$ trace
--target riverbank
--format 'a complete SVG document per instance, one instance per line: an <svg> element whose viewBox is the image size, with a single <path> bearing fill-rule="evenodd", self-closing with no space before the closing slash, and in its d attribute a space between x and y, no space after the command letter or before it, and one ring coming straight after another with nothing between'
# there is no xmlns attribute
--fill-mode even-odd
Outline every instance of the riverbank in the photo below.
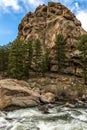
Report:
<svg viewBox="0 0 87 130"><path fill-rule="evenodd" d="M74 76L62 75L60 75L53 73L50 74L48 74L43 77L39 76L30 78L27 82L19 80L13 79L6 79L0 80L0 110L12 110L16 109L29 107L33 107L46 104L54 104L60 101L64 102L65 106L74 108L75 107L83 105L84 107L87 102L87 86L83 85L82 79ZM81 105L76 105L79 104Z"/></svg>

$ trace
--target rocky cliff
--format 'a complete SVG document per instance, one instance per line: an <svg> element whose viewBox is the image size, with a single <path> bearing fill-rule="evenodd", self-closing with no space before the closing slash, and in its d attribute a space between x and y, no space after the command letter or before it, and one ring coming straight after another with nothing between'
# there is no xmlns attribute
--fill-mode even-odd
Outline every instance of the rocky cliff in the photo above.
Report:
<svg viewBox="0 0 87 130"><path fill-rule="evenodd" d="M26 40L30 38L33 39L39 38L42 42L43 43L45 38L45 44L50 47L52 47L54 44L55 36L60 33L62 33L64 36L67 42L71 47L72 44L76 45L79 39L82 34L87 33L82 29L80 21L76 19L76 18L73 13L64 6L63 5L59 3L49 2L48 5L41 5L37 8L36 9L34 13L30 12L24 17L22 21L19 25L18 30L19 28L19 32L18 34L22 39L26 39Z"/></svg>
<svg viewBox="0 0 87 130"><path fill-rule="evenodd" d="M75 57L80 52L76 51L76 47L79 41L81 35L87 33L81 26L81 24L79 20L77 20L77 19L73 13L63 5L59 3L49 2L48 5L40 5L40 6L36 8L35 12L29 12L23 19L19 25L18 30L19 28L18 36L22 39L26 40L30 39L35 40L37 38L39 38L41 42L43 47L49 47L50 49L54 46L55 42L55 36L58 34L63 34L64 37L67 43L68 57L69 58ZM55 66L52 66L53 70L55 70L56 72ZM53 64L55 64L54 61Z"/></svg>

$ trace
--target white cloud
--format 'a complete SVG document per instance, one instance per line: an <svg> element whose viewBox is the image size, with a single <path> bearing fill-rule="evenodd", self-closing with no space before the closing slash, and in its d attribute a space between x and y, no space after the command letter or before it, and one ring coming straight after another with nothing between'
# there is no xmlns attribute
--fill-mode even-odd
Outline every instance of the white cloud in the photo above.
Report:
<svg viewBox="0 0 87 130"><path fill-rule="evenodd" d="M18 0L0 0L0 10L3 9L1 10L8 11L10 7L14 10L17 11L19 11L21 8L19 4L18 5Z"/></svg>
<svg viewBox="0 0 87 130"><path fill-rule="evenodd" d="M44 0L18 0L21 1L25 10L29 10L29 8L32 8L33 9L40 5L42 5L44 2Z"/></svg>
<svg viewBox="0 0 87 130"><path fill-rule="evenodd" d="M32 8L36 8L37 6L47 2L48 1L50 1L48 0L47 1L45 0L0 0L0 14L6 12L11 12L12 10L18 12L16 13L21 13L19 12L26 10L24 9L29 10L30 6ZM86 10L81 10L81 5L80 7L78 2L80 1L81 2L82 0L76 0L76 3L75 0L50 0L51 1L57 2L61 2L67 6L74 12L75 12L77 18L81 21L82 25L82 26L86 31L87 29L87 10L85 11ZM86 0L83 0L84 1ZM23 4L20 4L21 3Z"/></svg>
<svg viewBox="0 0 87 130"><path fill-rule="evenodd" d="M71 4L73 1L74 0L64 0L65 3Z"/></svg>
<svg viewBox="0 0 87 130"><path fill-rule="evenodd" d="M28 3L35 7L42 4L44 2L41 0L26 0L26 3Z"/></svg>
<svg viewBox="0 0 87 130"><path fill-rule="evenodd" d="M0 14L2 11L2 14L4 10L4 12L8 12L12 11L9 9L13 9L12 10L18 12L22 10L24 9L22 8L29 9L29 7L30 5L32 9L32 6L34 8L38 6L39 5L43 4L44 3L43 0L0 0ZM20 4L21 1L22 4Z"/></svg>
<svg viewBox="0 0 87 130"><path fill-rule="evenodd" d="M75 4L75 6L78 10L79 9L79 5L77 1Z"/></svg>
<svg viewBox="0 0 87 130"><path fill-rule="evenodd" d="M82 24L82 26L87 32L87 11L79 11L76 16L78 20L80 20Z"/></svg>
<svg viewBox="0 0 87 130"><path fill-rule="evenodd" d="M55 2L59 2L66 5L68 4L69 5L74 1L72 0L49 0Z"/></svg>

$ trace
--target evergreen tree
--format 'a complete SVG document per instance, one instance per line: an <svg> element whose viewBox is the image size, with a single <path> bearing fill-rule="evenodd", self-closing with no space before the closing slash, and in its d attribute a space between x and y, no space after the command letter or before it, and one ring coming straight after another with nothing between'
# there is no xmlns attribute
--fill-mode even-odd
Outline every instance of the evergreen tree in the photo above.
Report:
<svg viewBox="0 0 87 130"><path fill-rule="evenodd" d="M9 49L9 45L5 45L7 46L1 46L0 49L0 72L4 77L4 74L7 75L8 65L8 61Z"/></svg>
<svg viewBox="0 0 87 130"><path fill-rule="evenodd" d="M23 52L24 46L23 41L21 41L18 37L12 44L10 49L9 56L9 72L10 76L14 78L21 79L23 75Z"/></svg>
<svg viewBox="0 0 87 130"><path fill-rule="evenodd" d="M26 78L29 78L30 71L32 63L33 56L33 52L32 41L29 40L27 43L26 45L25 43L25 52L26 50L25 58L24 71L25 74L24 74Z"/></svg>
<svg viewBox="0 0 87 130"><path fill-rule="evenodd" d="M5 69L3 68L5 68L4 61L4 56L5 56L4 52L4 48L2 47L0 47L0 73L4 74Z"/></svg>
<svg viewBox="0 0 87 130"><path fill-rule="evenodd" d="M54 49L55 49L55 58L57 62L58 68L58 72L61 72L62 67L63 69L64 64L66 61L66 46L65 48L66 44L66 43L62 34L58 34L56 37Z"/></svg>
<svg viewBox="0 0 87 130"><path fill-rule="evenodd" d="M34 45L34 60L36 68L36 73L37 75L40 69L41 71L42 62L41 64L42 60L42 51L41 44L39 39L36 39Z"/></svg>
<svg viewBox="0 0 87 130"><path fill-rule="evenodd" d="M42 57L42 66L41 71L42 69L42 75L44 76L46 72L50 71L50 63L49 50L50 49L46 48L46 52L45 53Z"/></svg>
<svg viewBox="0 0 87 130"><path fill-rule="evenodd" d="M50 52L49 48L46 48L45 57L46 64L47 68L46 66L48 72L49 70L50 72L50 66L51 68L50 63L51 61L50 56Z"/></svg>
<svg viewBox="0 0 87 130"><path fill-rule="evenodd" d="M82 64L82 73L84 81L84 84L87 84L87 34L83 35L82 35L80 39L80 44L79 42L78 48L81 53L80 58L80 60Z"/></svg>
<svg viewBox="0 0 87 130"><path fill-rule="evenodd" d="M45 56L43 56L42 59L41 66L41 70L42 76L45 76L45 72L46 73L48 68L47 67Z"/></svg>

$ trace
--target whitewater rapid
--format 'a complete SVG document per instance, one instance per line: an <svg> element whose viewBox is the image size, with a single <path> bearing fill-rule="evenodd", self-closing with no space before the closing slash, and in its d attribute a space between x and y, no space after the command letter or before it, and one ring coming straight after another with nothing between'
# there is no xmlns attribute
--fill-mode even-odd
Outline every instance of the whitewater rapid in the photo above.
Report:
<svg viewBox="0 0 87 130"><path fill-rule="evenodd" d="M43 112L39 111L38 108L29 108L17 110L10 112L0 112L0 130L87 130L87 109L85 108L72 109L70 108L59 106L57 106L49 110L49 114L43 114Z"/></svg>

